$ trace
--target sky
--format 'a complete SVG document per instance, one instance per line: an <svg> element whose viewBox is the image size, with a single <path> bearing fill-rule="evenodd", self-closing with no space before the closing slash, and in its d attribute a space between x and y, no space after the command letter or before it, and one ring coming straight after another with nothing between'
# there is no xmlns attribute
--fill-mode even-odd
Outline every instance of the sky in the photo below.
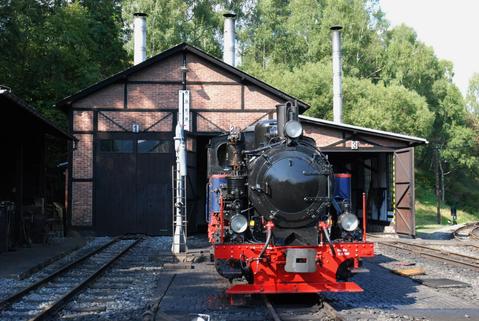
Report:
<svg viewBox="0 0 479 321"><path fill-rule="evenodd" d="M452 61L454 65L454 81L464 95L466 93L469 80L473 73L479 72L479 0L380 0L380 6L393 27L403 23L415 29L420 40L432 47L439 58Z"/></svg>

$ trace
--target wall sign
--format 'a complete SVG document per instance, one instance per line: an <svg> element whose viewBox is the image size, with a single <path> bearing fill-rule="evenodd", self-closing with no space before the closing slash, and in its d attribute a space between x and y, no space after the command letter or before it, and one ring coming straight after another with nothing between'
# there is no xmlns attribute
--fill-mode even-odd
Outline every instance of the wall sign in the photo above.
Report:
<svg viewBox="0 0 479 321"><path fill-rule="evenodd" d="M351 148L352 150L356 150L359 149L359 141L355 140L351 141Z"/></svg>
<svg viewBox="0 0 479 321"><path fill-rule="evenodd" d="M178 115L179 119L183 119L183 129L186 131L190 131L190 94L189 90L180 90L179 93L179 113Z"/></svg>

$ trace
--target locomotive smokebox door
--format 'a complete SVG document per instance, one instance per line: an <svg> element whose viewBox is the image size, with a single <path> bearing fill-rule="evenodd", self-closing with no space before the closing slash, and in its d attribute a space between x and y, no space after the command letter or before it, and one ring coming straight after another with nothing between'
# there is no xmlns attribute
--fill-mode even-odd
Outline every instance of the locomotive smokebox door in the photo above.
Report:
<svg viewBox="0 0 479 321"><path fill-rule="evenodd" d="M297 249L288 249L286 255L286 261L285 270L286 272L303 273L311 273L316 272L316 249L303 249L299 248Z"/></svg>

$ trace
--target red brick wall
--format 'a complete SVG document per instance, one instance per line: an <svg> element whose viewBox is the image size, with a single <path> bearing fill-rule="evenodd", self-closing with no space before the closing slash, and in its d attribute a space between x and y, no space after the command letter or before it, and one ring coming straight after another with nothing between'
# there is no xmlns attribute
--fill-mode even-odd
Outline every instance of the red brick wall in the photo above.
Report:
<svg viewBox="0 0 479 321"><path fill-rule="evenodd" d="M174 131L173 114L169 111L151 111L151 109L178 109L178 92L181 88L181 75L182 53L178 55L165 59L129 76L127 81L134 81L127 84L127 109L125 109L125 84L113 84L73 103L73 132L79 140L77 148L73 153L72 171L73 178L92 179L93 171L93 139L91 134L74 133L78 131L91 131L96 127L93 123L93 111L78 111L82 108L94 108L98 110L98 132L130 130L135 122L139 124L141 130L151 127L149 131ZM190 104L192 111L200 109L197 124L198 131L203 132L227 131L233 125L242 129L261 119L273 117L276 104L283 101L254 86L242 84L236 76L218 68L198 56L187 53L187 87L190 91ZM71 209L72 215L72 225L87 226L92 224L92 182L73 182L71 191L72 199ZM194 149L193 140L188 139L188 150ZM166 115L171 115L157 124L154 124ZM104 109L118 108L118 112ZM220 112L216 110L228 110L231 112ZM133 107L136 111L127 111ZM251 109L264 110L259 112Z"/></svg>
<svg viewBox="0 0 479 321"><path fill-rule="evenodd" d="M190 85L186 87L190 90L191 105L190 103L192 109L241 109L241 85L230 85L208 84L202 84L200 85Z"/></svg>
<svg viewBox="0 0 479 321"><path fill-rule="evenodd" d="M113 84L99 91L92 94L73 103L74 108L124 108L124 84Z"/></svg>
<svg viewBox="0 0 479 321"><path fill-rule="evenodd" d="M238 83L237 77L222 70L214 66L213 66L203 59L193 54L187 54L187 65L188 69L187 76L187 82L219 82L234 83Z"/></svg>
<svg viewBox="0 0 479 321"><path fill-rule="evenodd" d="M232 125L241 129L244 129L250 125L260 120L270 118L273 113L274 115L274 109L269 111L261 112L222 112L224 113L216 112L202 112L198 113L197 120L197 128L198 132L224 132L229 130Z"/></svg>
<svg viewBox="0 0 479 321"><path fill-rule="evenodd" d="M73 114L74 121L73 126L73 130L76 131L92 131L93 129L93 111L74 111Z"/></svg>
<svg viewBox="0 0 479 321"><path fill-rule="evenodd" d="M92 222L92 182L73 182L72 185L72 222L71 222L73 226L91 226Z"/></svg>
<svg viewBox="0 0 479 321"><path fill-rule="evenodd" d="M141 131L148 129L149 132L168 132L173 130L173 118L171 112L139 112L117 111L104 111L98 113L98 131L123 131L124 129L131 131L133 124L139 124Z"/></svg>
<svg viewBox="0 0 479 321"><path fill-rule="evenodd" d="M303 124L303 131L304 135L314 138L318 147L324 147L338 142L343 139L342 132L336 130L332 130L327 128L321 128L318 126L314 126L307 124Z"/></svg>
<svg viewBox="0 0 479 321"><path fill-rule="evenodd" d="M76 147L73 152L73 179L91 179L93 176L93 162L92 158L93 154L93 134L75 134L75 136L78 140Z"/></svg>
<svg viewBox="0 0 479 321"><path fill-rule="evenodd" d="M181 86L176 84L128 84L128 108L142 108L146 109L159 108L178 108L178 92L181 88Z"/></svg>
<svg viewBox="0 0 479 321"><path fill-rule="evenodd" d="M244 109L270 109L275 108L275 106L285 101L283 101L269 94L263 90L257 87L253 86L245 86L244 91Z"/></svg>
<svg viewBox="0 0 479 321"><path fill-rule="evenodd" d="M151 65L147 68L137 72L129 76L129 80L134 81L169 81L176 80L181 81L181 76L180 67L182 64L182 55L178 55L169 57L157 63Z"/></svg>

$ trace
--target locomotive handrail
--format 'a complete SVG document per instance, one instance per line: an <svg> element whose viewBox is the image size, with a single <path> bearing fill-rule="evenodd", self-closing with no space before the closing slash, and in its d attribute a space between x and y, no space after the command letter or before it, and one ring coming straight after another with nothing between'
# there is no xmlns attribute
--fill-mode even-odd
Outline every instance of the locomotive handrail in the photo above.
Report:
<svg viewBox="0 0 479 321"><path fill-rule="evenodd" d="M246 155L250 154L254 154L260 152L264 150L270 149L274 147L278 146L286 142L286 140L282 140L278 142L270 145L259 148L252 150L246 150L242 151L242 154Z"/></svg>

